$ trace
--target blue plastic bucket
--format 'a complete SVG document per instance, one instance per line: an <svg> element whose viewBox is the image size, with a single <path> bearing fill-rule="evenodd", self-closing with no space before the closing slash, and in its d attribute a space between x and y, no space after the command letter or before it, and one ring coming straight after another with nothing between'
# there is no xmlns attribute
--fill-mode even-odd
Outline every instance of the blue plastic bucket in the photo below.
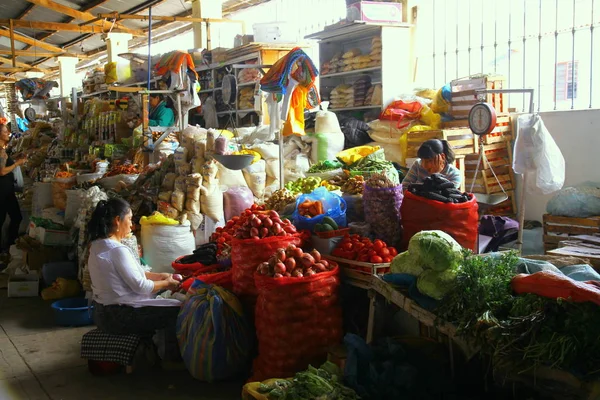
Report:
<svg viewBox="0 0 600 400"><path fill-rule="evenodd" d="M56 324L62 326L84 326L93 324L93 306L88 305L88 300L84 298L69 298L56 301L51 306L54 311Z"/></svg>

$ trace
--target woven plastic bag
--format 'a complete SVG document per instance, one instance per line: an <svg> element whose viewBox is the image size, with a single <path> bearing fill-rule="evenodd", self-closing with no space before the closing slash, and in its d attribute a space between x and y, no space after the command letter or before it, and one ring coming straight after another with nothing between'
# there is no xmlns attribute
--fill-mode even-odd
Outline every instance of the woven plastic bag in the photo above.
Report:
<svg viewBox="0 0 600 400"><path fill-rule="evenodd" d="M232 274L233 290L236 295L245 295L256 296L257 294L254 279L254 273L257 267L260 263L265 262L275 253L278 248L286 248L289 244L300 245L302 241L300 234L292 236L275 236L257 240L253 239L241 240L243 239L234 239L232 243L231 255L232 263Z"/></svg>
<svg viewBox="0 0 600 400"><path fill-rule="evenodd" d="M402 184L392 188L373 188L365 185L363 196L363 200L365 220L369 222L376 237L386 242L388 245L398 247L402 238L402 232L401 205L403 201L403 197Z"/></svg>
<svg viewBox="0 0 600 400"><path fill-rule="evenodd" d="M347 206L345 201L342 197L330 192L324 187L319 187L309 194L301 195L296 201L296 207L293 216L294 225L301 230L313 230L314 226L320 223L326 217L331 217L341 229L347 226L346 215ZM316 201L321 201L325 213L311 218L300 215L298 211L298 206L307 200Z"/></svg>
<svg viewBox="0 0 600 400"><path fill-rule="evenodd" d="M233 294L219 286L206 284L200 281L195 281L190 290L186 301L182 307L177 320L177 336L183 360L188 370L193 377L202 381L211 382L232 377L246 369L252 348L252 337L250 326L239 301Z"/></svg>
<svg viewBox="0 0 600 400"><path fill-rule="evenodd" d="M406 250L409 242L413 235L421 231L434 230L440 230L452 236L462 247L477 251L478 225L478 205L475 196L471 196L471 200L464 203L444 203L418 196L407 191L402 202L401 211L403 217L402 222L404 230L401 249Z"/></svg>
<svg viewBox="0 0 600 400"><path fill-rule="evenodd" d="M259 347L259 356L254 362L254 381L261 381L268 378L293 376L297 372L304 370L310 365L319 365L326 359L329 346L341 343L343 333L339 289L340 283L339 266L332 270L302 278L274 278L256 273L254 277L258 293L255 321Z"/></svg>

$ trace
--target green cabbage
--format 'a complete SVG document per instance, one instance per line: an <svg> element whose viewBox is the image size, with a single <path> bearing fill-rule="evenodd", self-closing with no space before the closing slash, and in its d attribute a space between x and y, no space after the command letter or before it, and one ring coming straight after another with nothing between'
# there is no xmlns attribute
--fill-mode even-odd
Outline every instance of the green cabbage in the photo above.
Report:
<svg viewBox="0 0 600 400"><path fill-rule="evenodd" d="M436 300L442 300L455 286L457 281L458 269L448 269L444 271L440 271L428 270L423 272L419 277L417 281L417 288L419 292Z"/></svg>
<svg viewBox="0 0 600 400"><path fill-rule="evenodd" d="M457 267L462 262L462 247L449 235L442 231L423 231L419 232L412 237L409 243L408 250L410 254L417 257L423 269L431 269L437 271L443 271L447 269Z"/></svg>
<svg viewBox="0 0 600 400"><path fill-rule="evenodd" d="M412 255L407 251L397 255L392 261L391 265L390 265L392 273L397 273L413 275L418 277L423 271L423 270L418 259L419 258Z"/></svg>

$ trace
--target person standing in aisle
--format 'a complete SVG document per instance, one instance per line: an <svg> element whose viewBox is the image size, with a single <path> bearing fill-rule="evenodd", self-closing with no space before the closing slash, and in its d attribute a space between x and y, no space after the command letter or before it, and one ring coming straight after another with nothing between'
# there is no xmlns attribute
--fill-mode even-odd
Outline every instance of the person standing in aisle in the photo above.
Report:
<svg viewBox="0 0 600 400"><path fill-rule="evenodd" d="M149 117L149 126L154 126L169 127L175 125L175 119L174 114L172 109L168 107L166 100L162 94L152 93L149 97L150 110Z"/></svg>
<svg viewBox="0 0 600 400"><path fill-rule="evenodd" d="M424 142L420 147L417 153L418 158L413 164L402 183L405 191L411 183L421 183L428 177L436 173L440 174L450 181L454 183L455 187L459 189L461 182L461 176L459 171L453 164L455 160L455 156L450 144L445 140L431 139Z"/></svg>
<svg viewBox="0 0 600 400"><path fill-rule="evenodd" d="M7 147L11 137L11 133L6 125L0 123L0 246L2 243L1 233L7 214L10 218L10 222L8 230L8 237L6 241L6 248L2 249L2 252L6 251L16 240L18 236L18 231L22 218L18 201L15 194L14 170L25 163L26 157L21 155L14 160L8 156Z"/></svg>

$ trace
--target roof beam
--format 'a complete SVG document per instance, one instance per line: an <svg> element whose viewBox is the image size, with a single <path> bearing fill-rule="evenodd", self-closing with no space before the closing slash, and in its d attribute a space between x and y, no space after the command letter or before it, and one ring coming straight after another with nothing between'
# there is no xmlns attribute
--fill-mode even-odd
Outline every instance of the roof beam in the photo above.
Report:
<svg viewBox="0 0 600 400"><path fill-rule="evenodd" d="M18 62L17 60L15 68L16 67L29 68L34 68L33 66L22 62ZM7 64L13 63L11 62L14 60L3 57L0 57L0 62ZM49 70L45 69L38 68L41 72L47 73L51 72Z"/></svg>
<svg viewBox="0 0 600 400"><path fill-rule="evenodd" d="M15 32L14 35L14 40L37 47L50 51L55 52L64 52L64 50L59 47L38 40L19 34ZM10 34L9 30L0 29L0 35L5 37L10 38Z"/></svg>
<svg viewBox="0 0 600 400"><path fill-rule="evenodd" d="M31 50L15 50L14 53L18 58L19 56L34 57L45 57L52 58L50 57L69 56L76 56L79 58L88 58L86 55L78 54L77 55L64 52L43 52ZM13 53L11 50L5 49L0 49L0 55L12 55Z"/></svg>
<svg viewBox="0 0 600 400"><path fill-rule="evenodd" d="M98 14L98 18L115 18L118 20L139 20L146 21L150 19L155 20L173 22L187 22L192 23L196 22L215 23L238 23L243 24L244 22L240 20L206 18L181 17L179 16L158 16L152 15L151 17L146 15L134 15L126 14L110 13L108 14Z"/></svg>
<svg viewBox="0 0 600 400"><path fill-rule="evenodd" d="M89 33L100 34L104 33L103 28L95 25L89 26L80 26L76 24L50 22L32 21L28 21L12 20L13 27L28 28L37 30L56 31L66 31L82 33ZM6 19L0 19L0 26L10 26L10 20ZM113 32L124 32L118 28L113 30Z"/></svg>
<svg viewBox="0 0 600 400"><path fill-rule="evenodd" d="M94 15L88 12L76 10L50 0L25 0L33 4L38 5L62 14L67 15L73 18L84 21L88 21L96 18ZM129 33L136 36L142 36L144 35L142 31L128 28L117 23L115 25L120 28L125 32ZM93 24L103 27L107 32L111 29L113 25L111 22L105 21L97 21Z"/></svg>
<svg viewBox="0 0 600 400"><path fill-rule="evenodd" d="M0 72L8 73L23 72L27 70L27 68L17 67L0 67ZM29 67L32 68L34 67Z"/></svg>

